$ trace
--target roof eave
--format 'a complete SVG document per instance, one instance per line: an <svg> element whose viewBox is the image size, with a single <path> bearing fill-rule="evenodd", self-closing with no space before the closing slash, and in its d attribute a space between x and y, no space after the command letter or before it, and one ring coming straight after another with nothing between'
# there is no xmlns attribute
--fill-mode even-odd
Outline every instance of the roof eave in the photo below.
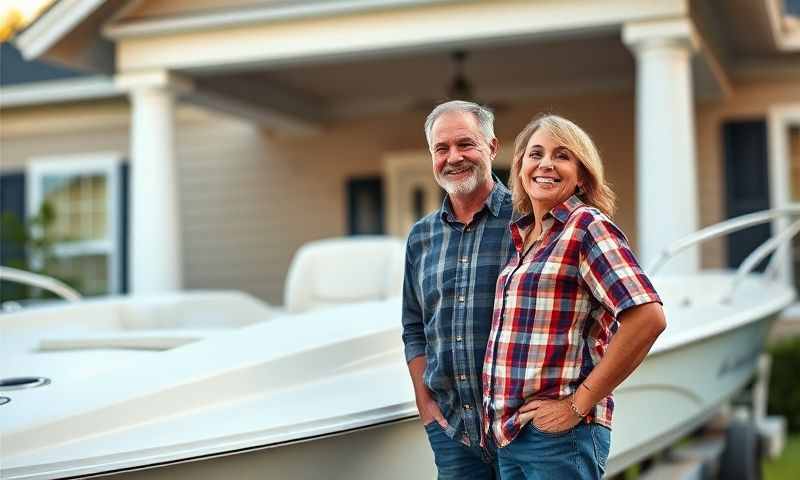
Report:
<svg viewBox="0 0 800 480"><path fill-rule="evenodd" d="M769 19L772 36L776 47L779 51L786 52L793 52L800 51L800 30L795 23L794 28L788 29L788 19L795 19L797 18L785 15L779 0L764 0Z"/></svg>
<svg viewBox="0 0 800 480"><path fill-rule="evenodd" d="M27 60L32 60L40 57L79 25L85 19L104 4L106 0L60 0L54 4L24 30L16 36L14 42Z"/></svg>

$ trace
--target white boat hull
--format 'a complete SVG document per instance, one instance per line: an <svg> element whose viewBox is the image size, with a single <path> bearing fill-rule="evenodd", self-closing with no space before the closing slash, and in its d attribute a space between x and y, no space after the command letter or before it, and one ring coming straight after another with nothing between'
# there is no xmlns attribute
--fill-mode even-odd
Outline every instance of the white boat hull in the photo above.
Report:
<svg viewBox="0 0 800 480"><path fill-rule="evenodd" d="M435 478L435 468L423 428L419 424L400 342L400 302L396 299L270 319L160 353L132 353L130 358L87 377L69 376L70 382L60 382L58 376L45 388L2 394L14 399L2 407L2 438L2 479L38 479L110 474L124 478L273 478L386 479ZM617 389L609 473L614 472L666 446L704 421L751 379L771 323L795 297L790 288L754 276L744 291L751 292L730 305L720 305L717 298L729 279L728 273L688 279L666 279L656 284L664 299L670 326L640 368ZM57 372L58 352L18 352L0 370L0 376ZM102 356L68 357L92 365Z"/></svg>

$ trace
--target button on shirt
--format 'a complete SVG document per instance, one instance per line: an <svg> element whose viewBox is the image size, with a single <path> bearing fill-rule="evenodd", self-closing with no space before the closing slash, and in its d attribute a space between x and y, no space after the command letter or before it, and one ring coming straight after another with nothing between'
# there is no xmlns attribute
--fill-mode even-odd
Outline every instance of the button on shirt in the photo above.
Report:
<svg viewBox="0 0 800 480"><path fill-rule="evenodd" d="M512 214L511 193L496 177L495 185L482 210L475 215L469 225L460 224L453 213L448 198L444 200L441 208L417 222L410 232L407 243L402 318L406 361L425 355L427 364L424 375L424 382L430 390L449 425L445 430L448 436L475 447L480 444L481 432L480 408L482 395L481 370L490 328L497 276L513 251L508 225Z"/></svg>
<svg viewBox="0 0 800 480"><path fill-rule="evenodd" d="M532 228L533 216L529 214L510 224L515 253L498 278L491 332L483 369L484 432L493 434L497 445L502 447L510 443L520 431L518 411L528 398L560 399L571 395L602 358L618 325L617 318L622 311L631 307L661 300L640 267L622 232L601 212L584 204L578 197L574 196L552 210L543 219L542 234L527 251L523 251L523 234ZM608 396L596 405L587 420L611 427L613 408L613 396Z"/></svg>

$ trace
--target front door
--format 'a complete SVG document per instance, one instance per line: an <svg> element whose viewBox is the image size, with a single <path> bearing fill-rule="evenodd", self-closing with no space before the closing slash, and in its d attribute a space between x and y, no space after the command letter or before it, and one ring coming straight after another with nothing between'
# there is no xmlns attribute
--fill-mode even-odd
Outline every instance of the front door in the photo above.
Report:
<svg viewBox="0 0 800 480"><path fill-rule="evenodd" d="M443 191L434 180L430 156L426 151L412 151L388 154L384 158L384 169L386 190L385 215L387 222L387 234L405 238L414 222L440 207L444 196Z"/></svg>

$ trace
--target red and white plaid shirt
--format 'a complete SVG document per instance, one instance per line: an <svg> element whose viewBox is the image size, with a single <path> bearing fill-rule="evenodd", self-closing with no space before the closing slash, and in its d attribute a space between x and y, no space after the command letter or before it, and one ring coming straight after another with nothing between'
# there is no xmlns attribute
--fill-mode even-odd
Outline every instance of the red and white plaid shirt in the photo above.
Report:
<svg viewBox="0 0 800 480"><path fill-rule="evenodd" d="M623 234L605 215L574 196L545 215L541 237L524 253L522 233L531 227L533 216L529 214L511 223L510 227L516 252L498 278L491 330L483 367L484 433L492 431L498 446L503 447L510 443L519 432L518 409L529 399L562 399L572 394L602 358L618 325L617 318L627 308L661 300L640 267ZM594 407L586 419L610 427L612 422L613 400L609 395Z"/></svg>

